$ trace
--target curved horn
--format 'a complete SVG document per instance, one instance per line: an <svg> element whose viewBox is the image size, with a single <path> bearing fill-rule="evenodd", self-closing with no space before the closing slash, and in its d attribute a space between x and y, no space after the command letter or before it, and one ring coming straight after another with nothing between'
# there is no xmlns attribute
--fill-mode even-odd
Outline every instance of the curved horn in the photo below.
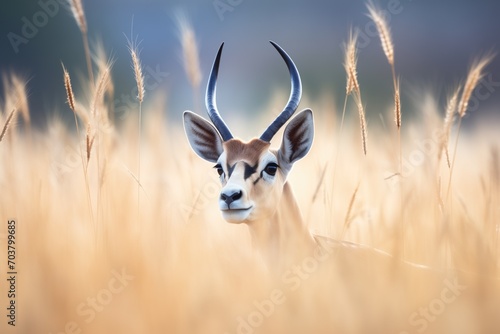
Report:
<svg viewBox="0 0 500 334"><path fill-rule="evenodd" d="M213 64L207 87L205 101L208 115L214 125L219 132L223 140L227 141L233 138L233 136L225 123L221 117L218 111L216 104L216 85L219 67L220 59L224 43L222 43L219 49L216 57Z"/></svg>
<svg viewBox="0 0 500 334"><path fill-rule="evenodd" d="M269 41L277 50L280 54L287 65L290 74L291 80L291 91L289 99L284 109L280 114L271 124L264 132L261 136L260 139L266 142L270 142L272 138L277 132L288 120L293 114L296 110L300 101L302 92L302 88L300 76L298 71L295 65L292 60L284 50L278 45L272 41Z"/></svg>

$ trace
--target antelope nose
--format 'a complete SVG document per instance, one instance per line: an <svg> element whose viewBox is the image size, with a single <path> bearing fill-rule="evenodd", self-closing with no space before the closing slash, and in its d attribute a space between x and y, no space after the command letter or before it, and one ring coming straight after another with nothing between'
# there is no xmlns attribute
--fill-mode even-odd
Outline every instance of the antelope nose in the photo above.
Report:
<svg viewBox="0 0 500 334"><path fill-rule="evenodd" d="M236 191L229 194L227 193L221 193L220 197L228 206L233 202L241 198L242 196L242 191L240 190L238 191Z"/></svg>

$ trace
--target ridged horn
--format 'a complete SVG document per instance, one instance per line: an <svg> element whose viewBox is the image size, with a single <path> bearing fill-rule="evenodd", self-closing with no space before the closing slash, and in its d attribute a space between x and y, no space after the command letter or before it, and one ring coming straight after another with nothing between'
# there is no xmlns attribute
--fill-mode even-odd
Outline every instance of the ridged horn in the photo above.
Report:
<svg viewBox="0 0 500 334"><path fill-rule="evenodd" d="M291 91L289 99L286 106L280 114L269 126L260 137L260 139L266 142L270 142L273 137L277 132L288 120L293 114L296 110L300 101L302 92L302 86L300 76L298 71L293 61L283 49L277 44L272 41L270 42L276 49L280 54L285 62L288 68L290 74L291 80Z"/></svg>
<svg viewBox="0 0 500 334"><path fill-rule="evenodd" d="M221 117L218 111L216 103L216 85L221 55L224 44L223 42L219 49L211 70L206 92L205 101L208 115L214 125L219 132L224 142L233 138L233 136L225 123Z"/></svg>

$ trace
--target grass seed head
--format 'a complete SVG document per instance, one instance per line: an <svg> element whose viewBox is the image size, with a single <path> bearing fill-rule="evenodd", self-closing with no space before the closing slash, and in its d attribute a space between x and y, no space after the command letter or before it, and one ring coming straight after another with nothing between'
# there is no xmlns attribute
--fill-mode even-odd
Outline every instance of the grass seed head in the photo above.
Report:
<svg viewBox="0 0 500 334"><path fill-rule="evenodd" d="M391 33L386 19L381 9L376 6L370 1L367 6L369 12L368 16L372 19L376 26L381 42L382 47L385 55L390 65L393 66L394 64L394 45L392 39Z"/></svg>

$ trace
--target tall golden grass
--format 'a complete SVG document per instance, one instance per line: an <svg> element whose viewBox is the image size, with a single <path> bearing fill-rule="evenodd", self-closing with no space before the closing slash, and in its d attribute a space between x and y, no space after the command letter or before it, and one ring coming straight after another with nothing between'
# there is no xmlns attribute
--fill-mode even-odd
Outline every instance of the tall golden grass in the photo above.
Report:
<svg viewBox="0 0 500 334"><path fill-rule="evenodd" d="M246 226L229 225L221 219L217 206L219 183L210 165L198 158L190 149L178 119L166 119L164 105L145 100L140 183L132 171L138 164L138 110L130 110L120 127L109 119L110 106L103 97L112 68L105 66L97 74L97 85L91 80L88 87L95 93L88 106L77 102L67 70L62 73L68 94L69 109L89 131L75 134L54 117L46 131L26 133L11 125L12 106L1 106L0 123L8 133L0 143L1 222L14 218L18 223L18 322L15 330L21 333L113 333L499 333L500 323L497 316L500 305L499 235L500 209L500 165L498 136L480 128L463 133L454 157L453 183L449 166L440 162L446 138L455 133L451 111L445 119L440 109L422 111L415 105L415 113L428 117L411 121L401 134L404 149L400 177L393 177L396 152L392 132L371 123L370 155L360 154L359 128L352 121L345 124L341 148L332 144L337 109L325 98L306 105L315 110L316 136L310 155L296 165L289 178L308 225L319 234L360 244L375 251L359 253L350 248L298 260L296 264L283 272L271 274L253 255ZM253 120L258 130L270 121L264 109L261 118ZM462 104L455 93L448 104L456 111ZM400 223L401 217L405 222L402 250ZM144 195L137 206L138 182ZM7 258L3 238L0 259ZM408 266L396 258L426 266ZM0 293L0 304L6 306L6 293ZM117 273L126 273L124 281L115 280ZM343 150L336 164L332 163L339 149ZM452 196L445 201L448 182ZM380 249L394 257L378 256ZM6 321L1 322L0 328L7 330ZM357 173L352 166L361 166Z"/></svg>

